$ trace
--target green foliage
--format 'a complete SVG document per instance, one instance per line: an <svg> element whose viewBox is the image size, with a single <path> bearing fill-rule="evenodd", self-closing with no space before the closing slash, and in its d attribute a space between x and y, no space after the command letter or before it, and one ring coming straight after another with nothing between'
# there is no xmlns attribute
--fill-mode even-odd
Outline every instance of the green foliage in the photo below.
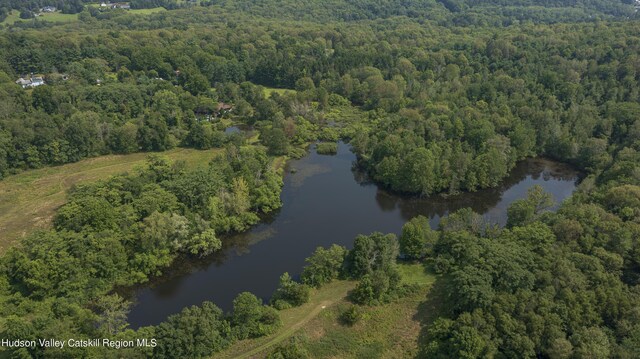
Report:
<svg viewBox="0 0 640 359"><path fill-rule="evenodd" d="M411 258L419 259L432 254L434 244L436 243L438 234L431 229L428 218L422 216L418 216L403 225L401 235L399 239L399 244L400 252Z"/></svg>
<svg viewBox="0 0 640 359"><path fill-rule="evenodd" d="M301 275L301 281L305 284L315 287L319 287L336 279L340 276L343 270L344 262L348 252L345 247L334 245L326 249L322 247L318 247L310 257L306 258L307 265L305 266Z"/></svg>
<svg viewBox="0 0 640 359"><path fill-rule="evenodd" d="M115 293L114 295L102 296L97 299L96 307L97 307L100 314L100 318L97 325L106 333L112 336L125 329L128 325L127 321L128 307L131 304Z"/></svg>
<svg viewBox="0 0 640 359"><path fill-rule="evenodd" d="M285 133L282 129L278 128L272 128L270 129L266 129L261 132L261 140L264 145L268 147L268 152L273 155L284 155L288 153L289 147L289 141Z"/></svg>
<svg viewBox="0 0 640 359"><path fill-rule="evenodd" d="M208 357L212 354L228 346L231 341L231 328L229 323L224 317L221 310L210 302L205 302L200 306L194 306L183 309L181 313L171 316L164 322L157 327L155 333L158 344L154 349L153 356L157 358L171 358L180 357L201 358Z"/></svg>
<svg viewBox="0 0 640 359"><path fill-rule="evenodd" d="M293 280L288 273L285 272L280 278L280 283L278 288L271 297L271 304L278 309L286 309L286 308L299 306L309 301L310 289L307 285L298 283Z"/></svg>
<svg viewBox="0 0 640 359"><path fill-rule="evenodd" d="M374 304L387 301L399 294L400 282L400 276L396 262L399 252L398 243L394 234L383 235L377 231L368 236L359 235L355 238L353 247L346 259L347 266L349 273L352 277L361 280L351 294L351 299L355 302L361 304Z"/></svg>
<svg viewBox="0 0 640 359"><path fill-rule="evenodd" d="M338 148L336 143L318 143L316 146L316 150L318 154L325 155L333 155L337 154Z"/></svg>
<svg viewBox="0 0 640 359"><path fill-rule="evenodd" d="M266 359L305 359L309 357L309 353L304 347L302 341L299 337L295 337L277 346L267 355Z"/></svg>
<svg viewBox="0 0 640 359"><path fill-rule="evenodd" d="M355 325L363 316L362 312L359 307L354 305L349 305L340 315L340 321L346 325L351 326Z"/></svg>
<svg viewBox="0 0 640 359"><path fill-rule="evenodd" d="M394 266L384 270L380 269L376 270L369 274L363 276L354 290L350 293L350 297L355 303L360 304L372 305L387 302L401 294L400 282L401 278L397 268Z"/></svg>
<svg viewBox="0 0 640 359"><path fill-rule="evenodd" d="M534 357L542 355L559 358L628 356L635 339L633 330L620 331L621 327L635 328L638 318L633 314L638 295L632 288L638 281L635 254L632 244L640 230L636 223L630 225L620 208L635 208L632 185L620 187L605 186L563 204L558 213L539 214L552 204L551 198L538 188L532 188L527 199L521 200L516 208L528 210L515 212L509 209L510 227L491 232L473 231L467 226L445 226L435 247L435 268L444 275L440 281L450 301L441 308L440 317L429 327L426 344L422 348L426 357L464 357L497 356ZM527 213L516 221L510 217L514 214Z"/></svg>
<svg viewBox="0 0 640 359"><path fill-rule="evenodd" d="M225 142L225 134L221 131L217 131L211 126L204 125L199 122L192 126L184 141L184 145L203 150L213 148L219 148L223 146Z"/></svg>
<svg viewBox="0 0 640 359"><path fill-rule="evenodd" d="M349 251L349 254L347 258L349 274L355 278L362 278L363 276L371 274L378 270L384 270L394 267L396 259L398 255L398 243L394 234L389 234L385 235L379 232L375 232L368 236L364 235L359 235L355 238L353 249Z"/></svg>
<svg viewBox="0 0 640 359"><path fill-rule="evenodd" d="M42 335L61 338L56 329L60 325L70 328L62 334L72 336L126 335L126 316L128 304L119 297L107 294L117 286L129 286L147 281L150 276L159 274L180 254L202 256L215 252L222 247L220 222L231 221L244 228L255 221L255 210L269 211L279 206L280 181L273 180L268 159L262 150L247 150L237 154L237 163L214 161L205 169L186 170L157 156L150 156L147 168L137 173L117 176L100 182L78 186L71 194L69 202L60 208L54 220L55 229L36 233L24 239L21 245L9 251L2 259L2 280L6 282L3 295L16 296L16 302L2 314L7 315L21 307L20 313L25 318L15 326L30 325L32 315L49 319L39 322L38 327L29 329ZM154 357L205 357L227 346L233 339L231 331L254 337L271 331L280 323L275 309L260 306L259 329L249 320L246 324L235 317L231 325L211 303L188 309L157 327L157 338L165 342L154 349ZM225 192L231 195L224 211L212 218L206 205L211 197L216 198ZM287 282L284 299L296 304L308 296L308 291ZM277 197L278 201L266 206L263 197ZM67 353L71 357L84 356L85 352ZM250 188L245 176L250 179L254 187ZM239 302L238 313L245 309ZM67 314L60 319L59 310ZM95 314L88 310L84 306L95 309ZM66 306L72 309L59 309Z"/></svg>
<svg viewBox="0 0 640 359"><path fill-rule="evenodd" d="M233 312L230 320L232 327L232 332L235 338L240 339L255 338L273 333L280 325L280 319L278 313L274 308L263 306L262 301L252 294L247 292L242 292L233 300Z"/></svg>
<svg viewBox="0 0 640 359"><path fill-rule="evenodd" d="M507 222L507 226L510 227L527 224L537 219L545 211L552 207L554 203L552 196L544 191L541 186L537 185L528 190L527 197L524 199L518 200L511 204L507 211L508 218Z"/></svg>
<svg viewBox="0 0 640 359"><path fill-rule="evenodd" d="M271 167L267 152L245 145L245 137L225 136L220 130L228 119L253 126L259 136L246 135L246 143L260 142L271 155L303 156L305 144L322 140L317 152L335 152L333 143L341 137L349 139L361 165L376 182L396 191L430 195L497 187L521 158L542 155L573 163L590 173L574 197L553 215L551 199L538 188L509 208L507 229L495 228L467 209L442 220L437 235L421 217L404 226L399 246L403 254L416 258L431 258L450 301L431 327L424 350L428 357L635 357L640 340L637 307L640 278L638 169L640 141L637 18L632 1L443 0L439 1L200 1L201 7L140 16L124 11L100 11L77 0L56 1L63 13L81 13L76 24L54 25L32 16L45 2L0 0L0 21L13 9L28 21L18 21L0 35L0 178L20 170L67 163L102 154L165 150L179 145L205 149L227 146L208 168L194 171L152 156L147 170L76 188L54 219L54 229L33 234L1 259L2 338L156 336L161 344L147 357L206 357L229 344L234 334L261 335L259 311L275 324L274 314L244 295L246 315L234 326L211 304L188 309L159 326L130 332L123 321L127 304L109 293L116 287L140 283L161 272L177 255L206 255L222 248L223 232L242 231L258 221L258 215L280 208L281 177ZM361 281L352 295L357 302L373 304L398 296L397 243L393 237L376 234L358 237L346 260L344 247L315 251L301 277L305 284L319 286L341 275L343 261L348 275ZM273 305L286 306L304 302L309 289L285 276ZM20 349L9 354L27 357L94 357L104 353L78 349L59 351ZM46 85L26 90L12 82L31 73L45 75ZM132 0L133 8L183 6L171 0ZM276 357L304 356L295 344L276 349ZM256 84L299 90L266 94ZM218 103L232 104L232 112L218 113Z"/></svg>

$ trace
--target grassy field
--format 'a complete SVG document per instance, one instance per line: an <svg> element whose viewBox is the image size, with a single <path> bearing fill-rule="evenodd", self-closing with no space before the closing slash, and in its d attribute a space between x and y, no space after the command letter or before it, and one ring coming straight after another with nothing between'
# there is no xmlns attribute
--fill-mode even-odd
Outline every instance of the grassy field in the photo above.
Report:
<svg viewBox="0 0 640 359"><path fill-rule="evenodd" d="M64 14L60 12L56 12L52 13L44 13L36 18L39 20L44 20L52 22L63 23L73 22L78 20L78 14ZM164 7L156 7L158 8L142 9L132 9L127 11L132 14L143 15L167 11ZM7 25L11 25L18 21L30 21L30 19L20 19L19 15L19 11L13 10L1 24ZM91 6L99 6L97 5L88 5Z"/></svg>
<svg viewBox="0 0 640 359"><path fill-rule="evenodd" d="M350 327L340 323L339 316L350 305L343 300L330 309L321 313L313 320L308 322L300 332L299 337L312 358L366 358L370 359L381 358L415 358L418 351L418 341L423 325L422 321L425 314L421 312L432 285L435 281L435 276L426 272L421 264L401 264L400 269L404 282L408 284L416 284L420 285L420 290L396 301L382 305L362 308L363 315L361 320L354 325Z"/></svg>
<svg viewBox="0 0 640 359"><path fill-rule="evenodd" d="M309 302L301 306L280 311L280 315L283 323L282 327L275 334L262 338L243 340L236 343L226 350L216 354L213 358L253 358L266 351L273 346L290 337L312 320L320 313L327 310L337 303L343 301L349 291L353 289L356 283L351 281L337 281L313 291Z"/></svg>
<svg viewBox="0 0 640 359"><path fill-rule="evenodd" d="M78 19L78 14L63 14L60 12L56 12L54 13L43 13L42 16L37 17L38 20L46 20L46 21L63 23L77 21ZM13 10L1 24L11 25L17 21L30 21L30 19L20 19L18 10Z"/></svg>
<svg viewBox="0 0 640 359"><path fill-rule="evenodd" d="M127 13L143 15L155 13L160 12L167 11L165 8L161 7L155 7L157 8L141 9L133 9L125 10ZM98 4L89 4L85 6L94 7L100 9L100 5ZM107 8L102 11L110 11L112 10Z"/></svg>
<svg viewBox="0 0 640 359"><path fill-rule="evenodd" d="M132 170L137 166L143 165L147 154L142 153L127 155L111 155L88 159L76 163L60 166L26 171L0 181L0 253L17 240L37 228L43 228L49 225L55 210L65 202L67 190L77 183L85 181L93 181L106 178L110 176ZM161 154L172 160L185 160L190 167L204 165L209 162L217 150L201 151L186 149L175 149Z"/></svg>
<svg viewBox="0 0 640 359"><path fill-rule="evenodd" d="M362 319L352 327L341 324L338 318L344 309L351 305L347 299L348 292L354 288L356 283L351 281L336 281L312 292L310 302L300 307L280 311L283 325L279 331L269 337L240 341L221 353L216 354L213 358L263 358L277 345L294 336L299 337L312 358L393 358L414 357L418 349L418 340L422 327L421 319L423 314L419 312L432 285L435 281L435 276L426 272L421 264L401 264L400 269L404 283L420 285L420 290L395 302L383 305L370 307L361 307L363 314Z"/></svg>
<svg viewBox="0 0 640 359"><path fill-rule="evenodd" d="M432 285L435 281L435 277L425 271L424 265L417 263L401 263L398 267L401 275L403 283L408 284L416 284L422 286L428 286Z"/></svg>
<svg viewBox="0 0 640 359"><path fill-rule="evenodd" d="M296 91L292 89L288 89L274 88L264 87L264 91L265 97L269 98L273 93L277 93L281 95L284 95L288 93L295 93Z"/></svg>
<svg viewBox="0 0 640 359"><path fill-rule="evenodd" d="M133 14L144 15L161 12L166 11L167 11L165 8L161 7L156 7L158 8L140 9L134 9L128 10L129 12Z"/></svg>

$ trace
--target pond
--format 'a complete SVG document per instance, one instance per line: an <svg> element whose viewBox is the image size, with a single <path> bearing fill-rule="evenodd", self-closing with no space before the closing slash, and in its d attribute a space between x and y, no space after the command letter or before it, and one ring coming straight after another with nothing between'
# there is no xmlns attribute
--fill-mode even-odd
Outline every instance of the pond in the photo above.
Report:
<svg viewBox="0 0 640 359"><path fill-rule="evenodd" d="M198 305L204 301L212 301L226 311L231 309L232 300L243 291L252 292L266 301L277 287L279 276L286 271L295 277L299 275L307 257L319 246L328 246L335 243L351 247L354 237L359 234L368 234L375 231L399 234L404 223L414 216L423 215L430 218L431 225L435 228L441 217L453 211L467 207L502 225L506 222L506 210L512 202L526 196L527 188L539 184L559 202L573 193L580 174L567 165L544 159L531 159L520 162L500 187L448 197L418 198L388 193L367 180L365 175L354 168L355 157L346 144L340 143L337 156L320 156L313 149L307 157L289 162L281 197L284 205L281 209L248 232L227 237L224 248L216 254L201 260L181 260L153 284L140 288L135 294L136 302L127 318L132 328L148 325L156 325L188 305Z"/></svg>
<svg viewBox="0 0 640 359"><path fill-rule="evenodd" d="M231 126L227 127L224 129L224 133L228 135L238 133L247 133L253 131L253 127L247 125L241 124Z"/></svg>
<svg viewBox="0 0 640 359"><path fill-rule="evenodd" d="M224 133L227 134L241 133L241 129L237 126L231 126L224 129Z"/></svg>

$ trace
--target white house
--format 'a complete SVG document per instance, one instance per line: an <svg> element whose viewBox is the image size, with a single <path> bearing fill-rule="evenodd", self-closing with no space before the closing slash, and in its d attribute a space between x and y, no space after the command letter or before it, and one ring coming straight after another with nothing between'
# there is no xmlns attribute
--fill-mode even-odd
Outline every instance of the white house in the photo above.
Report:
<svg viewBox="0 0 640 359"><path fill-rule="evenodd" d="M31 84L31 80L26 79L22 78L20 78L16 81L16 85L17 84L22 86L22 88L26 88Z"/></svg>
<svg viewBox="0 0 640 359"><path fill-rule="evenodd" d="M20 79L16 80L16 84L20 85L23 89L37 87L45 84L43 77L32 77L28 79L22 78L18 78Z"/></svg>
<svg viewBox="0 0 640 359"><path fill-rule="evenodd" d="M31 87L36 87L45 84L44 79L43 77L32 77L31 80Z"/></svg>

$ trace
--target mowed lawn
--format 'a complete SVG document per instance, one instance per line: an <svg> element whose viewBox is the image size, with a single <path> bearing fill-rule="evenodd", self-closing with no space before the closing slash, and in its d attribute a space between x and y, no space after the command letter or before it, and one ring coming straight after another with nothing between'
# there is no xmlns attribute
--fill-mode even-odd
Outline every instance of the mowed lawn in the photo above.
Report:
<svg viewBox="0 0 640 359"><path fill-rule="evenodd" d="M0 253L4 251L17 240L37 228L45 228L50 225L55 210L65 202L67 192L73 185L81 182L94 181L132 170L138 166L143 166L148 153L138 153L127 155L110 155L88 159L75 163L58 166L26 171L6 178L0 182ZM222 150L212 150L202 151L180 148L158 154L173 160L184 160L189 167L205 165L213 158L215 153Z"/></svg>

